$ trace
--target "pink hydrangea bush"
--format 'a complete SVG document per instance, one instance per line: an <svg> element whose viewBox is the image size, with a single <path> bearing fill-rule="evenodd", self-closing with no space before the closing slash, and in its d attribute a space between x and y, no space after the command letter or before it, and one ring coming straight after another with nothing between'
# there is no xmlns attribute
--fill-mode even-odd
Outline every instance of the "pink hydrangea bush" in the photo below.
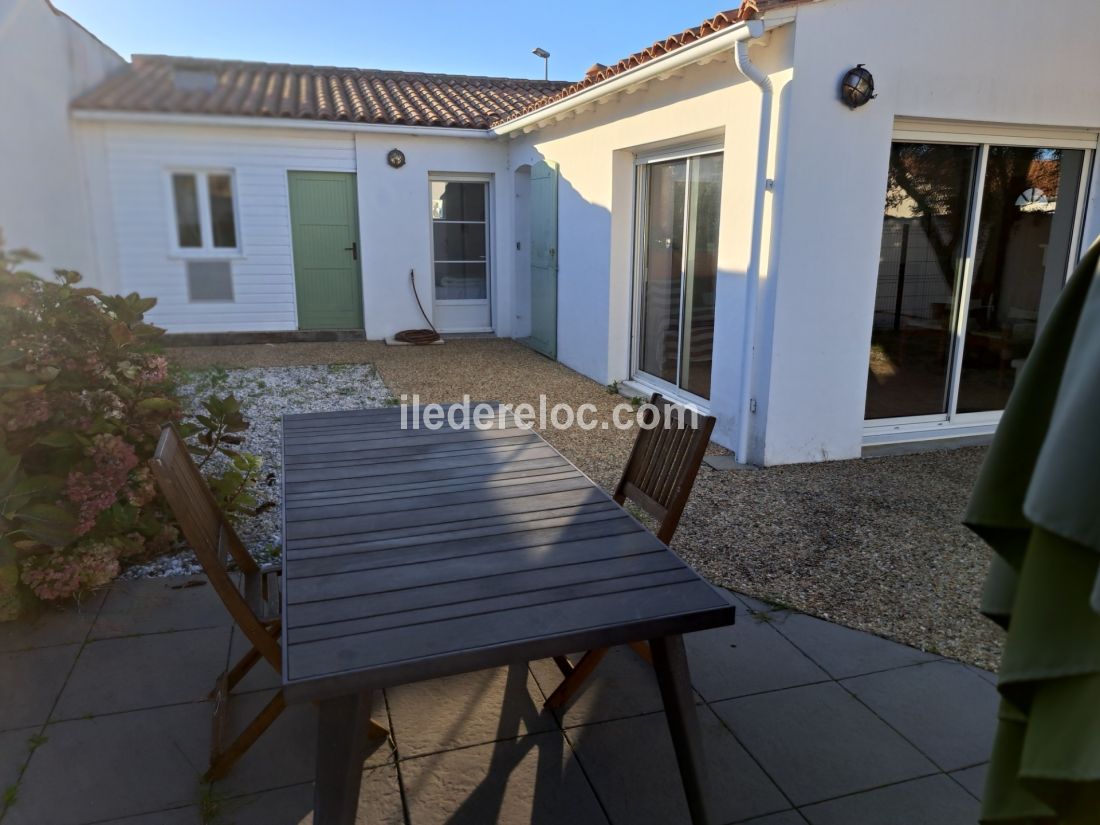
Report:
<svg viewBox="0 0 1100 825"><path fill-rule="evenodd" d="M22 580L40 600L53 601L79 597L112 581L120 573L119 550L111 543L94 541L77 545L71 549L59 552L30 556L22 566Z"/></svg>
<svg viewBox="0 0 1100 825"><path fill-rule="evenodd" d="M14 613L19 601L19 580L38 598L49 601L74 597L103 585L116 577L125 561L169 550L177 535L147 467L163 422L179 419L180 408L157 340L164 331L144 321L144 315L156 302L136 295L112 296L81 286L79 274L59 270L56 281L47 281L19 268L28 253L6 253L0 246L0 617Z"/></svg>

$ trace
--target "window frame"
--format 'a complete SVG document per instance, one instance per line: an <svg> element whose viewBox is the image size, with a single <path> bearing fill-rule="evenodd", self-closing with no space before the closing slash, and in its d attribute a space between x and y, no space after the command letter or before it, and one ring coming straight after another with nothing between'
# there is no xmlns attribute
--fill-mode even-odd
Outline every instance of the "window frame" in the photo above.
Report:
<svg viewBox="0 0 1100 825"><path fill-rule="evenodd" d="M953 337L946 413L863 420L863 444L870 445L949 435L989 434L993 431L1003 415L1003 410L959 413L957 407L964 348L958 344L964 335L974 269L979 227L990 148L996 146L1046 148L1085 151L1074 211L1066 271L1062 275L1063 289L1084 252L1084 231L1087 219L1088 197L1093 184L1093 169L1100 147L1100 136L1095 130L1000 126L898 118L890 137L891 142L971 145L977 148L973 181L968 203L968 217L960 284L950 331Z"/></svg>
<svg viewBox="0 0 1100 825"><path fill-rule="evenodd" d="M641 369L641 342L644 289L645 246L648 233L648 167L653 164L718 154L726 161L726 149L724 143L715 136L704 140L663 147L654 151L633 153L632 226L631 257L630 342L630 381L651 392L656 392L706 414L710 411L712 400L704 398ZM682 333L677 342L677 371L679 374L682 344ZM682 314L684 296L681 288L680 302Z"/></svg>
<svg viewBox="0 0 1100 825"><path fill-rule="evenodd" d="M430 173L428 186L429 198L428 206L432 301L433 306L449 306L464 307L487 305L490 310L490 320L492 316L494 265L492 248L494 237L492 228L493 214L493 179L490 175L471 173ZM453 220L436 219L432 213L432 185L436 183L473 183L483 185L485 198L484 217L483 221ZM447 224L484 225L486 254L483 261L438 260L435 255L435 228L436 224ZM484 298L464 299L441 299L436 297L436 266L442 263L481 263L485 264L486 294Z"/></svg>
<svg viewBox="0 0 1100 825"><path fill-rule="evenodd" d="M231 168L173 166L164 169L164 184L169 236L169 257L185 259L191 258L236 259L243 257L239 196L235 170ZM192 175L195 180L201 245L196 247L184 247L179 245L179 233L173 180L175 175ZM209 196L209 179L210 175L223 175L229 178L236 245L231 247L217 247L213 245L213 220Z"/></svg>

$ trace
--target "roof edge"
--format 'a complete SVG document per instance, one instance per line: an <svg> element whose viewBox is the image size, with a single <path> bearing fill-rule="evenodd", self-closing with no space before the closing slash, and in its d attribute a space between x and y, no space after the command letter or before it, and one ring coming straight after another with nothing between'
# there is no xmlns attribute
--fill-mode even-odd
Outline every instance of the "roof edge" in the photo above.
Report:
<svg viewBox="0 0 1100 825"><path fill-rule="evenodd" d="M532 110L494 124L490 131L496 135L508 135L518 130L529 131L542 125L542 121L555 118L596 100L647 80L653 76L695 63L734 47L737 42L759 39L768 29L784 25L788 21L778 21L769 27L762 19L751 19L735 23L721 30L579 89L556 100L552 100Z"/></svg>
<svg viewBox="0 0 1100 825"><path fill-rule="evenodd" d="M395 69L387 69L249 60L232 58L203 57L148 53L134 53L131 59L131 65L142 63L181 65L194 64L197 69L207 66L220 69L228 65L237 67L264 68L271 70L284 70L288 69L329 73L346 73L416 77L440 78L451 80L491 81L565 87L570 85L575 81L563 80L549 80L498 75L478 75Z"/></svg>
<svg viewBox="0 0 1100 825"><path fill-rule="evenodd" d="M49 0L44 0L45 4L50 11L56 16L67 20L124 63L128 62L119 52L105 42L97 35L69 14L58 8Z"/></svg>
<svg viewBox="0 0 1100 825"><path fill-rule="evenodd" d="M496 137L490 129L481 127L445 126L425 126L304 118L246 115L231 115L99 109L72 107L69 112L72 120L103 123L128 123L142 125L184 125L212 127L271 128L412 135L445 137L490 139Z"/></svg>

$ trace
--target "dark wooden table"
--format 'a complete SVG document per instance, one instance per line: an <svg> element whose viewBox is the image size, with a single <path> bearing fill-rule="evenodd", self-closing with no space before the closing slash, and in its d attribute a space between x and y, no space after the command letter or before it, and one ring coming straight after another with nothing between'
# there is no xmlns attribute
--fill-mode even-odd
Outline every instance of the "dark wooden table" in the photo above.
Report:
<svg viewBox="0 0 1100 825"><path fill-rule="evenodd" d="M655 537L533 431L519 428L513 418L501 429L402 429L399 408L285 416L283 423L283 679L287 701L320 703L314 820L317 825L350 825L355 819L372 693L385 687L606 646L649 640L689 806L695 823L705 823L704 768L682 634L733 623L734 608Z"/></svg>

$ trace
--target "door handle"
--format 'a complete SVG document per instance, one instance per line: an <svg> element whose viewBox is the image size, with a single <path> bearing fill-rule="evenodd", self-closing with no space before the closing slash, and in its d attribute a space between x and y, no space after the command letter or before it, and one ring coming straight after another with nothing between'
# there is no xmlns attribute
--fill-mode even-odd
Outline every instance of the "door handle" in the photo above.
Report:
<svg viewBox="0 0 1100 825"><path fill-rule="evenodd" d="M351 251L353 256L353 260L358 260L357 249L357 242L353 241L351 246L344 248L344 251Z"/></svg>

